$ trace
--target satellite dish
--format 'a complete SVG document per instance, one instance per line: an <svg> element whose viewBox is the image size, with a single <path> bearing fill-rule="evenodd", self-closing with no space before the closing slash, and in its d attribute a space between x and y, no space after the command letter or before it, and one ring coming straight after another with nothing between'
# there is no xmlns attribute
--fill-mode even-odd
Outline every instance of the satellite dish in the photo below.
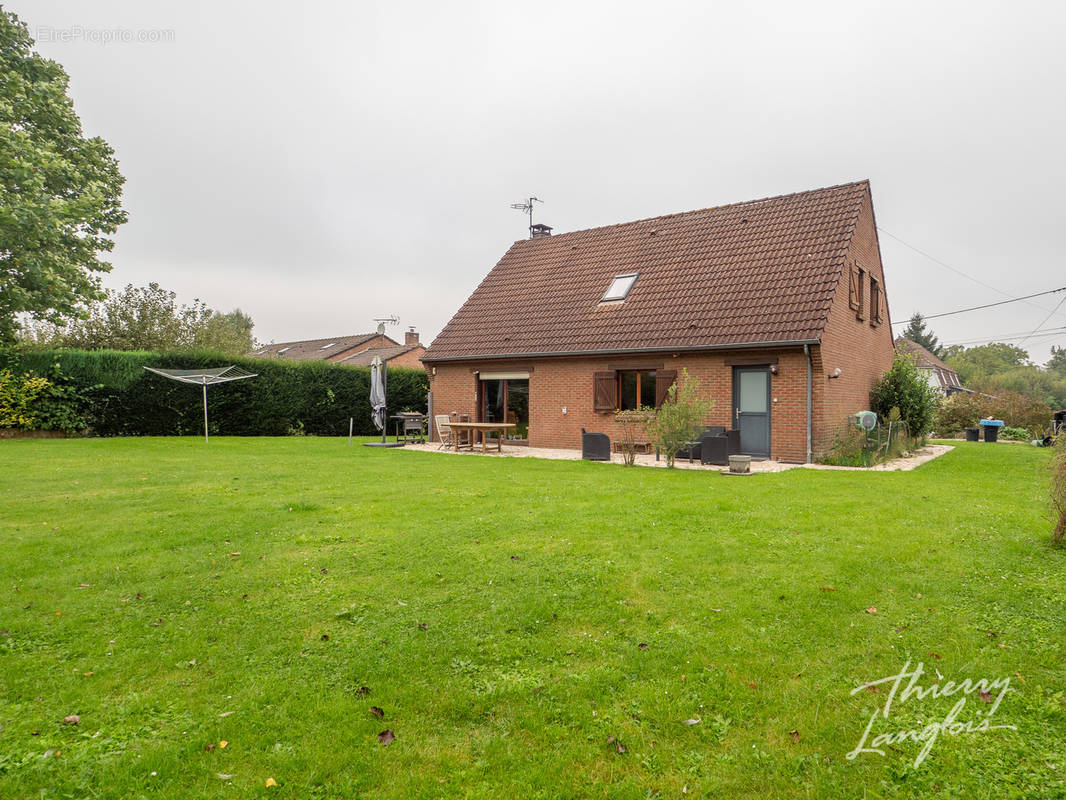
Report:
<svg viewBox="0 0 1066 800"><path fill-rule="evenodd" d="M854 415L856 424L857 426L862 428L867 431L873 430L877 425L878 422L876 413L871 411L860 411Z"/></svg>

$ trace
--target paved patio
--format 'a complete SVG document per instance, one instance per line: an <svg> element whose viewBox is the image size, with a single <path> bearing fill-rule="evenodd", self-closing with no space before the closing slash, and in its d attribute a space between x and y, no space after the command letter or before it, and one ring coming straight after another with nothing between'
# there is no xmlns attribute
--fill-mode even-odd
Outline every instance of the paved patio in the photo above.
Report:
<svg viewBox="0 0 1066 800"><path fill-rule="evenodd" d="M947 445L928 445L907 458L901 458L869 468L806 464L771 461L751 461L752 473L774 473L798 468L828 470L909 471L955 448ZM480 449L456 451L452 449L440 450L437 443L406 445L404 449L455 455L502 458L541 458L559 460L581 460L581 450L555 449L503 445L502 452L491 450L483 454ZM714 465L703 465L696 461L691 463L686 459L678 459L675 463L676 468L728 473L728 468ZM637 454L636 465L650 467L666 467L665 459L656 460L654 455ZM623 457L619 454L612 454L611 463L623 464Z"/></svg>

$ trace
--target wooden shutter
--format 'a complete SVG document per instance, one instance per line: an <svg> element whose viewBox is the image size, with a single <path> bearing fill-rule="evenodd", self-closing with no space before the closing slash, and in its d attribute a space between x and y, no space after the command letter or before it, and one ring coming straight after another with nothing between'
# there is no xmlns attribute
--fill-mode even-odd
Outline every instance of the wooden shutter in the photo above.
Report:
<svg viewBox="0 0 1066 800"><path fill-rule="evenodd" d="M857 295L856 318L861 321L865 319L865 313L864 302L866 271L860 267L857 270L857 278L858 282L857 291Z"/></svg>
<svg viewBox="0 0 1066 800"><path fill-rule="evenodd" d="M858 310L860 303L859 290L858 288L859 284L856 266L852 265L849 270L849 306L854 310Z"/></svg>
<svg viewBox="0 0 1066 800"><path fill-rule="evenodd" d="M612 371L595 372L593 376L594 380L594 411L615 411L618 406L618 389L616 372Z"/></svg>
<svg viewBox="0 0 1066 800"><path fill-rule="evenodd" d="M666 400L670 386L674 384L677 374L676 370L658 370L656 373L656 400L655 404L659 408Z"/></svg>

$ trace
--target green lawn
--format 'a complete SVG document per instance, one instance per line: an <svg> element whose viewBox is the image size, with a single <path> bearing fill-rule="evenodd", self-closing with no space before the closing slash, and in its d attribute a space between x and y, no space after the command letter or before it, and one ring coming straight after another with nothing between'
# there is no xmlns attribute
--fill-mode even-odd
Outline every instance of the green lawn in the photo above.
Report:
<svg viewBox="0 0 1066 800"><path fill-rule="evenodd" d="M1048 547L1047 452L1020 445L965 445L909 474L798 470L739 479L703 472L349 448L345 439L190 439L5 441L0 444L3 510L0 520L0 797L555 798L586 797L1062 797L1066 792L1066 551ZM917 742L892 743L879 754L846 759L889 692L851 689L900 672L907 661L926 667L919 682L1012 679L992 722L1018 728L941 736L919 768ZM896 701L869 735L921 728L966 699L957 721L978 721L992 706L974 694ZM387 747L377 740L386 728L396 735Z"/></svg>

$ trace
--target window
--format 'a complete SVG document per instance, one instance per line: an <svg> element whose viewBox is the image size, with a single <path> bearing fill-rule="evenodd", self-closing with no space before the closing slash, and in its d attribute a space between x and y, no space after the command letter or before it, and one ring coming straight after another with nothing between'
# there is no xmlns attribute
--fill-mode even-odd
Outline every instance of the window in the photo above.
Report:
<svg viewBox="0 0 1066 800"><path fill-rule="evenodd" d="M677 374L675 370L635 370L614 370L594 373L594 410L608 412L619 410L631 410L643 407L660 407L666 398L669 387L674 383Z"/></svg>
<svg viewBox="0 0 1066 800"><path fill-rule="evenodd" d="M602 298L600 302L616 301L620 301L625 299L632 288L637 278L639 273L617 275L612 281L608 289Z"/></svg>
<svg viewBox="0 0 1066 800"><path fill-rule="evenodd" d="M652 371L642 372L618 372L618 409L623 410L631 410L646 406L651 407L656 407L656 396L655 392L656 380L656 373Z"/></svg>
<svg viewBox="0 0 1066 800"><path fill-rule="evenodd" d="M871 276L870 281L870 324L875 327L881 323L881 306L879 282Z"/></svg>
<svg viewBox="0 0 1066 800"><path fill-rule="evenodd" d="M277 355L279 355L279 356L292 349L291 347L285 347L277 351Z"/></svg>
<svg viewBox="0 0 1066 800"><path fill-rule="evenodd" d="M319 348L323 350L328 349L336 345L335 341L325 345Z"/></svg>

